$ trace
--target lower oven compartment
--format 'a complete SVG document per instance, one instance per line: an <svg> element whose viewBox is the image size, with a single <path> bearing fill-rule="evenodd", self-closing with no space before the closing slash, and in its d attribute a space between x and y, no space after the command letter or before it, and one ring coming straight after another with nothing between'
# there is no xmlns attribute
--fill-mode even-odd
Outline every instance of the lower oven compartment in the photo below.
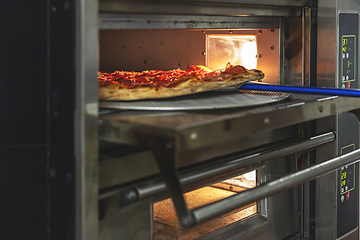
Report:
<svg viewBox="0 0 360 240"><path fill-rule="evenodd" d="M100 202L100 239L116 239L116 236L124 236L128 239L165 239L188 238L190 234L195 234L189 239L232 239L240 236L244 239L255 239L262 235L266 239L282 239L299 234L303 221L304 206L303 199L307 186L299 184L354 160L353 156L327 161L309 168L308 152L315 148L319 151L333 147L335 139L333 109L340 111L348 111L359 104L355 99L339 97L329 97L298 95L293 94L290 98L281 102L258 107L221 111L156 112L138 111L105 111L100 120L100 138L104 144L101 148L99 172ZM176 219L167 213L165 217L173 223L166 222L159 214L160 202L171 197L177 206L183 207L179 202L184 194L206 187L245 173L257 169L257 186L219 201L191 209L195 202L186 202L179 214L190 212L195 217L195 228L177 227ZM222 227L211 227L213 231L206 228L198 233L191 233L196 227L221 223L223 215L256 202L256 213ZM318 135L308 136L306 130L314 119L323 122ZM153 141L161 146L160 155ZM176 182L175 187L165 187L174 184L174 175ZM169 162L175 165L165 167Z"/></svg>
<svg viewBox="0 0 360 240"><path fill-rule="evenodd" d="M227 226L245 219L254 215L257 213L257 203L255 202L248 204L229 213L190 229L183 228L179 223L173 203L171 199L166 199L161 201L157 202L152 205L153 224L153 235L155 240L176 239L180 240L185 239L195 239ZM248 173L201 188L192 191L184 194L185 200L189 209L194 209L211 203L228 197L256 186L256 170Z"/></svg>
<svg viewBox="0 0 360 240"><path fill-rule="evenodd" d="M272 239L279 238L281 239L299 231L299 219L292 217L299 212L299 188L287 190L274 196L247 204L220 216L204 222L190 229L182 227L175 212L171 199L166 191L158 194L143 198L130 204L124 203L123 197L127 189L135 187L141 192L146 192L159 187L159 182L163 182L161 176L142 179L144 184L133 181L110 188L102 192L100 204L101 218L100 225L101 229L100 233L101 239L115 239L119 236L123 236L127 239L221 239L226 236L228 240L233 236L241 236L247 239L254 239L254 232L246 232L250 229L256 230L256 235ZM207 178L203 181L184 186L184 197L189 209L197 208L229 197L252 188L265 182L277 179L286 174L296 171L296 160L293 155L276 159L257 168L252 173L238 176L208 185L202 182L214 182L219 176ZM217 158L209 163L196 164L198 168L192 166L179 171L179 175L182 180L184 176L194 176L201 173L198 169L204 169L203 173L207 173L210 165L217 169ZM281 221L274 222L279 210L284 211ZM277 230L272 234L268 233L270 226ZM100 179L108 177L111 171L107 171L107 176L100 175ZM120 175L123 171L117 168L116 172ZM237 172L246 172L247 170L238 169ZM250 181L245 178L248 174L250 179L256 179Z"/></svg>

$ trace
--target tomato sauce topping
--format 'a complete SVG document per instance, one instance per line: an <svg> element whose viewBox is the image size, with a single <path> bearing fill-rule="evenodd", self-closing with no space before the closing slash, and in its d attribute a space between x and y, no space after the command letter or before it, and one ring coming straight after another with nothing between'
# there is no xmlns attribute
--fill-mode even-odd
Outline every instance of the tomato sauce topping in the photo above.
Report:
<svg viewBox="0 0 360 240"><path fill-rule="evenodd" d="M162 86L167 87L174 87L183 82L191 77L199 79L218 73L204 66L194 65L185 70L177 69L165 71L161 70L149 70L141 72L127 71L116 71L112 73L104 73L98 72L98 78L100 86L105 86L109 84L117 84L121 87L126 88L135 88L139 86L153 86L158 87Z"/></svg>

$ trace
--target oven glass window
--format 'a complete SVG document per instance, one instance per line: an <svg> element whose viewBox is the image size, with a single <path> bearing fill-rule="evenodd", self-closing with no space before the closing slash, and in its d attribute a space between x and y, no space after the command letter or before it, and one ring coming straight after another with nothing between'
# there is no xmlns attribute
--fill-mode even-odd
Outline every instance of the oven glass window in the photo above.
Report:
<svg viewBox="0 0 360 240"><path fill-rule="evenodd" d="M255 202L247 205L220 217L201 224L191 229L186 229L181 227L178 221L176 213L171 199L167 199L153 204L154 236L154 240L170 240L174 239L181 240L195 239L236 222L243 220L257 213L257 206ZM208 186L183 194L187 205L191 209L197 208L228 197L256 186L256 170L248 173Z"/></svg>

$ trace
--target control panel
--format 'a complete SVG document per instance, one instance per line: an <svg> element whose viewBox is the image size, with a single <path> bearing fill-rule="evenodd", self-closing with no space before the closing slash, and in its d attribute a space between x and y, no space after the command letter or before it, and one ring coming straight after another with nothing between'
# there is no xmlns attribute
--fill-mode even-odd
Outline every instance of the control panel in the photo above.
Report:
<svg viewBox="0 0 360 240"><path fill-rule="evenodd" d="M350 82L355 81L356 77L356 68L355 63L357 59L356 58L356 35L342 35L342 60L341 65L342 69L341 70L342 80L342 84Z"/></svg>
<svg viewBox="0 0 360 240"><path fill-rule="evenodd" d="M338 42L339 56L338 65L339 79L338 86L342 88L358 88L358 42L359 13L340 13L338 18L339 22L339 37ZM337 238L340 238L358 227L358 187L357 185L359 164L351 164L344 166L338 170L337 175ZM351 113L343 113L338 115L338 151L339 155L343 155L349 153L354 150L359 148L359 122L356 116Z"/></svg>
<svg viewBox="0 0 360 240"><path fill-rule="evenodd" d="M358 42L358 27L359 15L356 13L340 13L339 16L339 53L340 51L339 58L340 56L339 63L339 87L344 88L358 88L358 81L357 77L358 69L357 61L358 55L358 48L357 50Z"/></svg>

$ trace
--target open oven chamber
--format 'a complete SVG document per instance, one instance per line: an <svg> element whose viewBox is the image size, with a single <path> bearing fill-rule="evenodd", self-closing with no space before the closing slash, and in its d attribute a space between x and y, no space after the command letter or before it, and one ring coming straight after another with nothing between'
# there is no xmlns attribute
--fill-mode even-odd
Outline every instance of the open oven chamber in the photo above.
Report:
<svg viewBox="0 0 360 240"><path fill-rule="evenodd" d="M297 0L161 1L82 0L66 2L54 1L32 5L4 2L3 22L13 19L16 12L20 12L39 28L31 32L26 31L28 38L21 37L10 28L4 27L6 37L2 38L1 49L7 53L6 46L26 60L26 71L44 81L31 78L36 86L36 96L29 98L22 94L16 98L8 97L8 89L18 88L18 82L24 91L31 86L23 77L12 75L19 59L0 57L10 71L2 71L5 80L15 78L14 82L6 81L2 104L5 113L1 130L11 138L1 138L0 151L3 167L7 169L17 169L15 178L11 171L3 174L4 179L15 179L3 194L28 201L26 206L9 207L8 201L1 205L6 215L18 217L18 221L9 220L4 223L4 236L17 236L13 239L76 239L80 240L149 239L359 239L358 180L358 165L353 163L359 159L359 119L360 99L343 97L294 94L274 103L230 109L179 111L132 110L114 109L99 101L96 71L163 69L182 68L196 64L217 66L217 59L233 60L235 51L241 52L255 45L249 56L240 58L241 64L246 64L244 59L251 58L256 61L256 67L266 73L265 83L299 86L341 87L358 88L358 34L360 5L354 0ZM20 109L38 113L24 123ZM29 198L24 187L23 176L34 193ZM38 212L32 221L19 219L24 215L31 216L34 208ZM18 159L29 159L19 166L29 166L31 173L24 168L18 169ZM23 136L11 130L23 125ZM27 20L19 28L28 30ZM34 48L18 47L25 42ZM10 98L13 108L4 105ZM211 47L215 44L219 50L215 53ZM347 61L346 53L355 57ZM13 231L15 226L25 231ZM16 146L17 153L9 151ZM44 114L32 106L40 107ZM176 210L171 206L173 200Z"/></svg>

